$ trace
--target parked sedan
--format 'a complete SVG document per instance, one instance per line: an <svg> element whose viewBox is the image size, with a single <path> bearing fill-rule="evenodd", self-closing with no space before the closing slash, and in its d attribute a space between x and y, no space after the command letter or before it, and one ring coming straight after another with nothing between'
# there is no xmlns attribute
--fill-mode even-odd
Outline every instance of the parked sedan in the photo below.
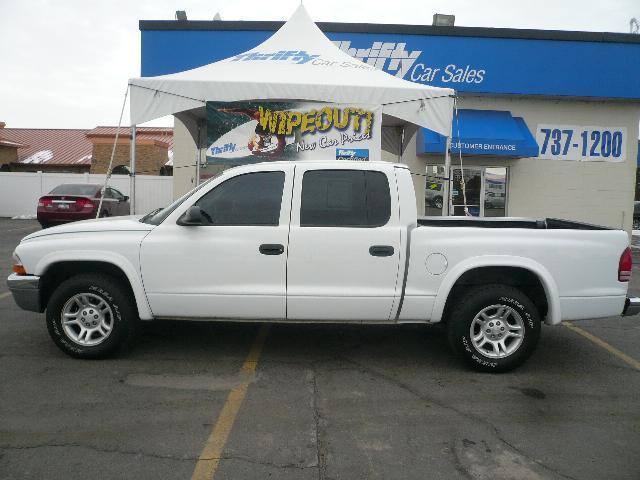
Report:
<svg viewBox="0 0 640 480"><path fill-rule="evenodd" d="M492 209L500 209L505 207L505 192L487 192L485 195L485 208Z"/></svg>
<svg viewBox="0 0 640 480"><path fill-rule="evenodd" d="M56 187L47 195L40 198L38 202L37 213L37 218L42 227L46 228L52 225L87 219L95 218L100 201L102 185L92 184L63 184ZM113 187L106 187L100 214L100 217L127 215L130 213L129 197L124 195Z"/></svg>
<svg viewBox="0 0 640 480"><path fill-rule="evenodd" d="M443 206L442 183L434 182L427 182L425 190L425 200L426 204L440 210Z"/></svg>

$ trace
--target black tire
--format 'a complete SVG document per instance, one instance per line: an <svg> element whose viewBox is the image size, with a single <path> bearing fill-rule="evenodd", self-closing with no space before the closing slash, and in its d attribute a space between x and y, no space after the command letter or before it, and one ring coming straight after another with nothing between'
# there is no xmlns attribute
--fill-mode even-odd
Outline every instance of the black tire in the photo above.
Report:
<svg viewBox="0 0 640 480"><path fill-rule="evenodd" d="M50 224L40 221L42 222L39 222L41 226L42 229L45 229L50 227Z"/></svg>
<svg viewBox="0 0 640 480"><path fill-rule="evenodd" d="M90 359L106 358L113 355L125 347L130 345L133 339L138 321L137 310L130 292L121 286L116 279L108 275L100 274L79 274L61 283L52 294L48 302L46 312L46 322L49 333L57 346L65 353L75 358ZM62 319L63 308L77 294L89 294L93 302L97 304L98 299L102 299L108 307L107 312L103 317L110 326L109 334L105 335L101 332L93 332L105 337L101 342L95 345L83 345L74 340L69 332L69 327L63 328ZM78 329L83 328L77 323L70 330Z"/></svg>
<svg viewBox="0 0 640 480"><path fill-rule="evenodd" d="M474 369L485 372L506 372L514 369L524 363L533 353L539 340L541 324L539 312L532 301L521 291L514 287L503 285L485 285L471 288L457 298L448 315L447 322L449 343L454 352L460 356ZM475 337L482 336L486 344L475 346L483 340L473 342L471 329L473 324ZM498 318L499 309L492 306L506 306L507 317ZM520 331L524 332L522 338L504 335L510 331L515 334ZM485 313L486 317L481 317L481 312ZM516 325L521 325L520 329L515 329ZM492 316L499 319L491 321ZM496 353L495 348L503 350ZM477 315L479 319L474 323ZM501 342L500 346L493 346ZM484 321L484 327L480 327ZM493 355L504 355L499 357Z"/></svg>

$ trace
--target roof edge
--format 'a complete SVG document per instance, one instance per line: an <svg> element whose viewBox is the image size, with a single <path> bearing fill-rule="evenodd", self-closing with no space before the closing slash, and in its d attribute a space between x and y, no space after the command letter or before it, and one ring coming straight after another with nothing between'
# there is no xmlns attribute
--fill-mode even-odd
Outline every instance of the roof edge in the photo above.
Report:
<svg viewBox="0 0 640 480"><path fill-rule="evenodd" d="M375 33L443 36L499 38L541 40L575 41L609 43L628 43L635 44L640 43L640 35L626 33L525 29L480 27L466 27L460 26L448 27L424 25L383 24L363 23L316 22L318 26L323 32L344 33ZM224 21L190 20L183 21L171 20L139 20L139 31L170 30L182 31L189 30L202 30L223 31L227 30L254 31L274 31L284 25L285 21Z"/></svg>
<svg viewBox="0 0 640 480"><path fill-rule="evenodd" d="M87 131L87 132L91 130L91 128L60 128L52 127L54 128L44 127L4 127L0 132L5 131L3 132L8 132L16 130L45 130L68 131Z"/></svg>

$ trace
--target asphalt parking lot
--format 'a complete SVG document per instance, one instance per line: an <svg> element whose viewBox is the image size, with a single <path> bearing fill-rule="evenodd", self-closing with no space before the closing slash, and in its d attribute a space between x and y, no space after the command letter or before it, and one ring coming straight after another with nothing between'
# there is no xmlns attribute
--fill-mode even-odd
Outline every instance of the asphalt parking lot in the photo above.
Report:
<svg viewBox="0 0 640 480"><path fill-rule="evenodd" d="M49 339L42 315L21 311L13 302L2 279L0 289L0 479L161 479L206 478L215 472L215 479L630 479L640 479L640 316L573 322L577 328L544 327L538 350L524 367L502 376L471 372L449 353L442 330L434 327L309 326L157 322L143 325L136 348L113 360L77 361L62 354ZM39 228L36 222L0 219L0 276L4 279L9 273L12 250L22 236ZM640 295L640 268L636 267L631 292Z"/></svg>

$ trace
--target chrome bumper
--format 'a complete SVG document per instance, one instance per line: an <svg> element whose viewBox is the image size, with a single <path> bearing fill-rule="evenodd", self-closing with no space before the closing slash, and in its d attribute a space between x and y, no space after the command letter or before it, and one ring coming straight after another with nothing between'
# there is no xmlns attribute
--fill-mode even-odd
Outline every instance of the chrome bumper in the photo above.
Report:
<svg viewBox="0 0 640 480"><path fill-rule="evenodd" d="M7 279L7 285L13 296L14 300L19 307L25 310L37 312L42 312L40 297L40 277L32 275L23 275L11 274Z"/></svg>
<svg viewBox="0 0 640 480"><path fill-rule="evenodd" d="M625 303L624 310L623 308L622 316L628 316L635 315L640 313L640 297L627 297Z"/></svg>

